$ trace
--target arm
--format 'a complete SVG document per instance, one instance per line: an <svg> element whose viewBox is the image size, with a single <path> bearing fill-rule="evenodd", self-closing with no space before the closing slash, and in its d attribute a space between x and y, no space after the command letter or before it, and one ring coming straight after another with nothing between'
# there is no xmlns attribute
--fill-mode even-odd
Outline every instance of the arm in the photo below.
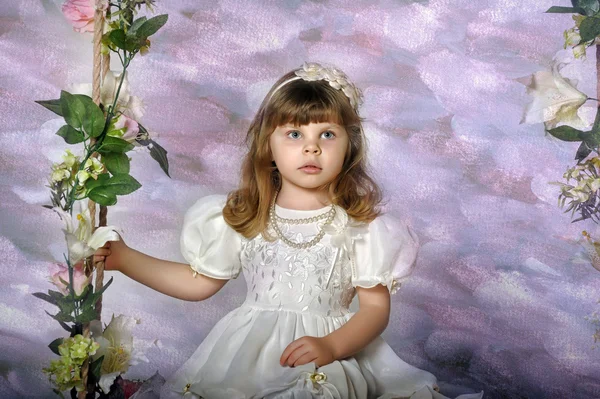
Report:
<svg viewBox="0 0 600 399"><path fill-rule="evenodd" d="M308 336L301 337L287 346L280 358L280 365L293 367L314 361L318 367L346 358L361 350L383 332L389 322L390 302L390 295L387 287L379 284L371 288L357 287L360 309L346 324L333 332L321 338Z"/></svg>
<svg viewBox="0 0 600 399"><path fill-rule="evenodd" d="M216 293L227 283L228 279L216 279L200 274L193 277L193 272L188 264L162 260L142 253L132 248L127 247L123 242L115 241L110 243L113 248L121 243L123 248L115 268L129 277L159 292L180 299L190 301L199 301L207 299Z"/></svg>
<svg viewBox="0 0 600 399"><path fill-rule="evenodd" d="M325 342L330 346L335 360L343 359L352 355L360 351L382 333L388 325L390 310L390 294L388 290L384 285L379 284L371 288L356 287L359 300L359 309L346 324L324 337Z"/></svg>

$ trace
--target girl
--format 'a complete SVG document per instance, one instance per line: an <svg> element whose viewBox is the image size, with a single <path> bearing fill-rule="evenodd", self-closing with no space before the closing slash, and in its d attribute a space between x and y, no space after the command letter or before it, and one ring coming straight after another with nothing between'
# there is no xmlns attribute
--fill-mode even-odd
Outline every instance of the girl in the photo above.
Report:
<svg viewBox="0 0 600 399"><path fill-rule="evenodd" d="M249 151L243 162L240 188L227 196L213 195L199 199L185 214L180 243L183 256L189 264L160 260L131 249L122 241L109 242L97 251L95 261L105 261L106 270L118 270L139 282L168 295L190 301L201 301L215 294L231 279L243 272L247 285L246 301L218 322L190 358L163 386L161 398L243 398L446 398L438 392L435 376L401 361L380 336L389 322L390 296L412 272L420 243L412 228L379 215L380 189L366 171L365 139L358 111L361 93L340 70L312 63L285 74L269 91L248 130L247 139ZM349 307L356 293L359 301L359 311L351 314ZM482 393L458 396L462 399L481 399Z"/></svg>

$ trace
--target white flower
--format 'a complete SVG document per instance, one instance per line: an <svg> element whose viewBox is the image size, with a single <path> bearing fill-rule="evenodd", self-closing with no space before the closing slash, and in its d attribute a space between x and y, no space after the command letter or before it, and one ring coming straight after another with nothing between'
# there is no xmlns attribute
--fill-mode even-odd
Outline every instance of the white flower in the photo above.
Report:
<svg viewBox="0 0 600 399"><path fill-rule="evenodd" d="M521 123L535 123L544 122L546 129L552 129L560 122L576 128L584 128L588 125L576 114L578 110L589 97L575 88L576 82L572 82L568 79L560 75L560 70L564 64L555 63L552 68L552 72L548 71L540 71L533 74L531 82L527 87L527 92L533 96L533 101L526 106Z"/></svg>
<svg viewBox="0 0 600 399"><path fill-rule="evenodd" d="M107 394L110 392L110 388L113 384L115 380L121 373L119 372L114 372L112 373L106 374L102 374L100 378L99 385L103 392Z"/></svg>
<svg viewBox="0 0 600 399"><path fill-rule="evenodd" d="M113 103L121 76L121 74L117 75L110 69L105 76L101 88L101 103L106 107L113 104ZM131 100L129 89L129 84L126 71L126 74L119 92L119 97L116 106L117 110L122 109L127 107ZM92 83L84 83L82 84L74 84L69 86L69 92L72 94L83 94L92 97ZM137 113L140 109L138 99L134 102L139 105L136 111Z"/></svg>
<svg viewBox="0 0 600 399"><path fill-rule="evenodd" d="M102 378L100 384L104 392L108 392L116 377L126 372L131 364L137 364L137 360L148 360L141 354L134 355L132 328L140 322L134 318L124 315L120 315L116 317L113 315L112 319L103 332L100 321L95 320L90 323L90 330L94 339L100 346L95 355L94 359L104 356L102 363L101 372Z"/></svg>
<svg viewBox="0 0 600 399"><path fill-rule="evenodd" d="M108 241L116 241L120 239L118 232L123 233L121 229L115 226L108 226L98 227L92 234L91 229L91 220L89 208L86 206L83 210L83 204L78 200L80 211L77 215L77 219L79 223L76 229L75 229L71 215L58 207L51 208L57 212L65 224L63 230L67 243L70 261L72 265L77 263L78 261L91 255Z"/></svg>
<svg viewBox="0 0 600 399"><path fill-rule="evenodd" d="M129 101L123 111L126 116L137 121L141 119L145 112L145 105L140 97L131 95Z"/></svg>

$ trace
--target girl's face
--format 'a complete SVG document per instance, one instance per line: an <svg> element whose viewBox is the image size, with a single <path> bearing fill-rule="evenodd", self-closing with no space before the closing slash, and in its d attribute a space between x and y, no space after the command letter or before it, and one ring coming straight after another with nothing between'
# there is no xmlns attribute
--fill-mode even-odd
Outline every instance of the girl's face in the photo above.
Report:
<svg viewBox="0 0 600 399"><path fill-rule="evenodd" d="M321 123L311 123L307 125L295 126L289 124L277 127L269 139L272 156L282 177L282 189L287 185L293 185L301 188L312 189L333 181L341 171L348 146L348 135L345 128L334 123L325 122Z"/></svg>

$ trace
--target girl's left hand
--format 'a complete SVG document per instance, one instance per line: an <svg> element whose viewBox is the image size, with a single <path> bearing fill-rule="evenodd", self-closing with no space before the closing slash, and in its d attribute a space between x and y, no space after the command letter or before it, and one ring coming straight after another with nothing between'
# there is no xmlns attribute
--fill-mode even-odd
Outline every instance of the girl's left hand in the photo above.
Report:
<svg viewBox="0 0 600 399"><path fill-rule="evenodd" d="M280 364L283 366L288 366L292 367L306 364L311 362L315 362L317 367L332 363L335 359L332 348L323 337L318 337L304 336L304 337L297 339L287 346L280 359Z"/></svg>

